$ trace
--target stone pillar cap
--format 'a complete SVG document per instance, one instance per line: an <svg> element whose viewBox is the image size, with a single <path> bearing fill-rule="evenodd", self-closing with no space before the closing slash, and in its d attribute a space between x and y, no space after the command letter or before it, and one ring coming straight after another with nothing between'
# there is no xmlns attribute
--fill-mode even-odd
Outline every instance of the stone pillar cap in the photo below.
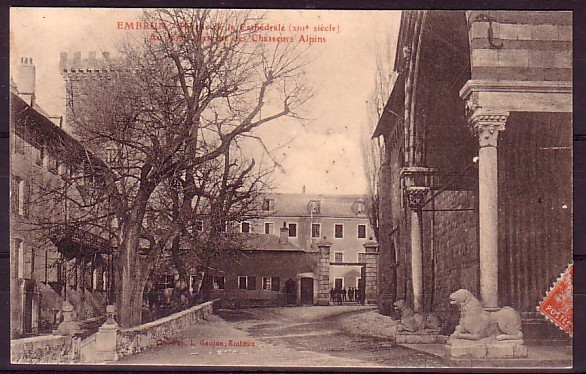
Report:
<svg viewBox="0 0 586 374"><path fill-rule="evenodd" d="M379 245L377 241L373 240L373 239L371 236L368 241L363 244L364 247L378 247Z"/></svg>
<svg viewBox="0 0 586 374"><path fill-rule="evenodd" d="M331 247L333 243L327 241L327 237L325 236L315 244L319 247Z"/></svg>

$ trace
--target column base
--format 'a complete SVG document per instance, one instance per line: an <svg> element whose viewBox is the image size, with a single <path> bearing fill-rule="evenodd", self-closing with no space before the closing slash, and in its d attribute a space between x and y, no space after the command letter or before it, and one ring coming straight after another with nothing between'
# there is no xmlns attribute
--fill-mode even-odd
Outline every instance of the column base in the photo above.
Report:
<svg viewBox="0 0 586 374"><path fill-rule="evenodd" d="M523 340L507 340L499 341L492 337L476 341L461 339L449 339L445 345L447 356L454 358L460 357L483 358L524 358L528 356L527 348L524 344Z"/></svg>

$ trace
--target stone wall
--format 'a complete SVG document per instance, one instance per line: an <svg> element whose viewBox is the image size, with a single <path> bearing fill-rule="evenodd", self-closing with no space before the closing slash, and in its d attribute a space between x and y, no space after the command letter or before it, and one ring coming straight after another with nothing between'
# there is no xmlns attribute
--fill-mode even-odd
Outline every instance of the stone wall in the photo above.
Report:
<svg viewBox="0 0 586 374"><path fill-rule="evenodd" d="M424 269L430 269L424 272L424 296L426 310L432 310L439 314L441 319L450 325L457 321L458 316L457 311L450 309L449 300L449 294L460 288L466 288L478 296L479 288L479 252L477 235L478 219L478 214L476 210L462 210L476 208L475 194L470 191L457 191L447 190L439 194L424 210L423 216L424 222ZM425 209L435 209L435 212L425 212Z"/></svg>
<svg viewBox="0 0 586 374"><path fill-rule="evenodd" d="M289 279L297 282L297 274L315 271L318 260L318 253L301 251L242 250L237 257L228 256L218 259L214 266L218 270L210 272L209 276L225 276L225 289L213 289L212 298L220 298L224 307L244 308L249 307L282 306L287 305L286 283ZM267 290L262 288L262 277L279 277L279 291ZM239 289L238 276L247 276L249 282L255 281L253 289Z"/></svg>
<svg viewBox="0 0 586 374"><path fill-rule="evenodd" d="M119 357L135 354L140 352L148 348L155 347L163 341L171 338L180 331L194 324L206 319L206 316L213 313L214 306L216 299L196 306L186 310L152 322L135 327L126 329L120 329L117 334L116 349Z"/></svg>
<svg viewBox="0 0 586 374"><path fill-rule="evenodd" d="M546 80L555 81L572 80L572 13L568 12L476 11L469 11L468 15L470 34L470 39L472 70L472 79L527 80L539 81ZM491 34L493 38L488 38L489 28L492 28Z"/></svg>
<svg viewBox="0 0 586 374"><path fill-rule="evenodd" d="M71 362L70 354L71 346L71 337L65 336L48 335L46 336L41 336L11 340L11 363L25 363L29 364L40 363L58 363Z"/></svg>

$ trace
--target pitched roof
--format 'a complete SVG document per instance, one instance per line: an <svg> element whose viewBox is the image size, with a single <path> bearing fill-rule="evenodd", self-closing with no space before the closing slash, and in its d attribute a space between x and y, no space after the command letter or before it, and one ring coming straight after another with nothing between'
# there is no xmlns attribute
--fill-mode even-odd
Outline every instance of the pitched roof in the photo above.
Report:
<svg viewBox="0 0 586 374"><path fill-rule="evenodd" d="M287 217L291 217L310 216L310 201L320 201L320 210L319 214L313 214L314 217L320 216L324 217L334 217L367 218L366 212L359 212L356 205L360 202L365 203L367 196L358 194L348 195L320 194L289 193L272 193L265 196L274 199L274 211L270 216Z"/></svg>
<svg viewBox="0 0 586 374"><path fill-rule="evenodd" d="M289 242L283 244L279 242L279 237L275 235L269 234L245 233L246 234L241 234L243 239L243 250L270 251L277 251L300 252L305 252L305 250Z"/></svg>

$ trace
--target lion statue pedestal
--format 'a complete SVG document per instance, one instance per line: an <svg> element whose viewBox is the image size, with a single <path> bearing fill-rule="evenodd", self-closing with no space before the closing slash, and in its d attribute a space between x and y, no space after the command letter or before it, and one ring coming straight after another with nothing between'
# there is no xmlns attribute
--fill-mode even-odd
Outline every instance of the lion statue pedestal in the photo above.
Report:
<svg viewBox="0 0 586 374"><path fill-rule="evenodd" d="M454 332L449 338L446 344L448 356L457 357L467 356L475 358L516 358L527 357L527 348L524 344L521 328L521 318L518 312L510 307L504 307L494 311L489 311L484 308L479 300L468 290L460 289L450 295L450 304L458 306L460 310L460 320Z"/></svg>
<svg viewBox="0 0 586 374"><path fill-rule="evenodd" d="M446 342L446 336L438 334L441 328L441 322L438 316L432 313L427 314L417 313L409 306L405 300L400 299L393 304L395 311L399 314L401 318L399 323L396 327L394 334L396 343L411 344L430 344L437 343L441 344Z"/></svg>

